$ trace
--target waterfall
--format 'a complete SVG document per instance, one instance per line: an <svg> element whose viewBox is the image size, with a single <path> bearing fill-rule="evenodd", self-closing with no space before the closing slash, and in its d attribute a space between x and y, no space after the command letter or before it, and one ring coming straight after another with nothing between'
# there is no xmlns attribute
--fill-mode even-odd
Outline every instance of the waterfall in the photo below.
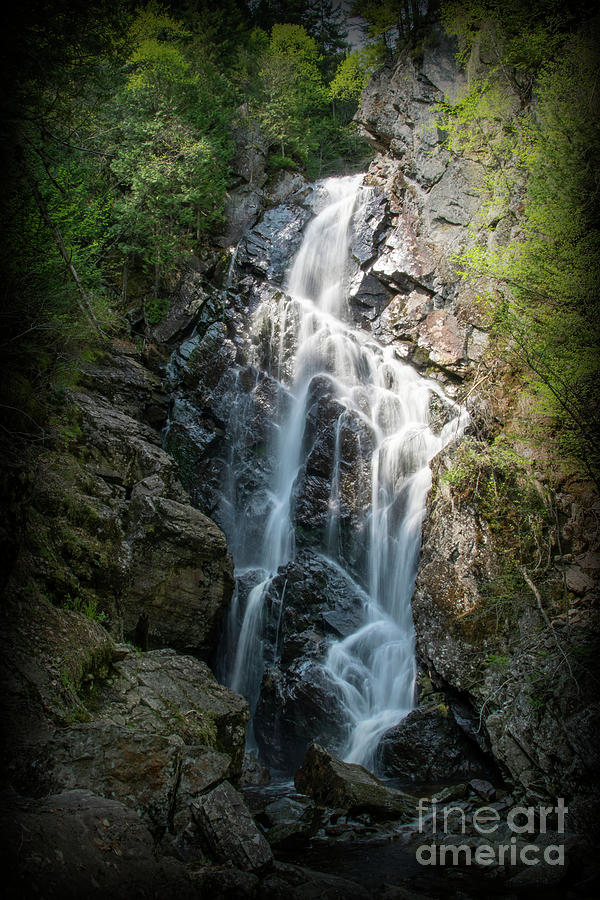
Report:
<svg viewBox="0 0 600 900"><path fill-rule="evenodd" d="M324 198L321 211L310 221L277 303L260 307L253 316L256 328L268 328L276 357L271 367L285 398L274 414L267 516L253 553L236 557L238 584L229 624L228 684L248 697L252 708L256 705L264 669L263 650L266 599L277 570L295 557L294 490L310 449L305 440L307 410L322 384L340 408L335 425L328 513L322 552L363 586L365 597L361 626L346 638L332 641L321 665L339 699L346 720L339 750L346 760L372 765L377 744L384 731L398 722L413 706L415 674L414 634L410 604L415 579L426 496L430 485L429 463L461 425L459 411L437 434L429 421L432 395L443 397L441 388L398 358L392 346L384 346L352 323L347 297L348 264L353 212L368 190L362 187L362 176L328 179L320 185ZM351 423L358 423L368 438L364 446L366 479L370 482L370 499L352 538L362 552L353 572L343 556L339 512L344 500L344 437ZM230 511L238 545L242 516Z"/></svg>

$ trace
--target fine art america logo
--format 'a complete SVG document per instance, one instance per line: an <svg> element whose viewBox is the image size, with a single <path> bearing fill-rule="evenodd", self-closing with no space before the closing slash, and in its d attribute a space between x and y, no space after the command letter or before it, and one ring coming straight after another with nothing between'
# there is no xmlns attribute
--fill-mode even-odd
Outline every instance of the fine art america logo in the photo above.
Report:
<svg viewBox="0 0 600 900"><path fill-rule="evenodd" d="M479 865L524 866L535 866L541 863L551 866L564 866L564 843L547 844L543 839L537 843L532 840L535 835L565 834L565 815L568 811L563 798L557 798L557 806L524 807L518 806L508 810L505 821L507 826L497 833L503 823L498 810L490 806L479 807L472 815L472 829L467 827L465 811L461 806L446 806L439 810L436 800L419 799L419 834L426 832L437 838L440 832L445 836L444 843L422 843L416 850L416 859L423 866L449 865L462 866ZM465 835L468 831L476 837L476 841L457 843L457 824L459 834ZM546 822L550 816L556 816L557 826L549 829ZM530 836L531 842L527 844L526 835Z"/></svg>

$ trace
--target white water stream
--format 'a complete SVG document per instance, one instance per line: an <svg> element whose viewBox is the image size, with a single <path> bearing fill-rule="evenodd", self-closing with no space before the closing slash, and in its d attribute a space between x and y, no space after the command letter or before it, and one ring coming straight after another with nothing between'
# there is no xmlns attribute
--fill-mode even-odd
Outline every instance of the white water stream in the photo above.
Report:
<svg viewBox="0 0 600 900"><path fill-rule="evenodd" d="M362 625L353 635L331 644L323 666L341 699L347 722L347 743L340 751L346 760L371 765L381 733L398 722L413 706L415 671L414 634L410 604L415 578L426 495L430 485L429 462L464 424L457 408L456 417L435 434L429 421L432 393L442 396L441 388L398 359L392 346L384 346L352 324L344 290L354 209L368 190L361 187L362 175L328 180L322 184L328 198L323 209L310 223L288 275L286 291L271 314L271 332L279 338L277 372L292 397L271 450L275 457L268 515L258 556L252 566L258 583L249 592L244 610L233 610L241 624L228 679L231 686L256 702L263 670L262 655L263 606L268 588L278 568L294 558L293 490L307 452L302 448L309 393L315 376L324 376L343 410L336 423L326 541L329 557L341 566L339 523L341 497L342 436L348 417L361 420L373 437L371 460L371 498L365 533L367 570L361 574L366 597Z"/></svg>

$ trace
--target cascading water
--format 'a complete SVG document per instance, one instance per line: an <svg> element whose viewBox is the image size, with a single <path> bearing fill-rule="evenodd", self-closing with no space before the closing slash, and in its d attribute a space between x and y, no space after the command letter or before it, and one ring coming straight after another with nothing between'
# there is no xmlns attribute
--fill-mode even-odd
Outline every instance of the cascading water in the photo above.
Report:
<svg viewBox="0 0 600 900"><path fill-rule="evenodd" d="M271 341L278 350L272 373L284 386L285 400L274 413L274 436L268 452L275 455L262 534L251 554L242 549L243 516L237 512L232 494L227 517L237 538L231 542L238 575L250 585L243 604L238 591L231 608L227 681L256 705L264 668L262 643L265 624L265 600L278 569L295 555L294 489L309 452L305 437L307 406L322 383L341 409L336 421L327 520L322 552L365 589L361 626L347 637L332 642L321 665L338 697L346 720L338 749L347 760L372 765L379 737L412 709L415 677L414 636L410 605L416 571L422 521L430 478L429 461L463 425L459 412L436 434L430 424L431 396L443 396L440 387L398 359L392 346L384 346L352 324L346 297L346 275L354 209L368 189L361 187L362 175L323 181L326 200L320 213L310 222L276 307L260 306L254 315L255 328L270 328ZM370 482L370 503L352 537L363 551L351 572L342 547L340 509L344 502L344 435L351 422L358 423L368 436L366 468ZM239 428L245 412L241 407L233 416Z"/></svg>

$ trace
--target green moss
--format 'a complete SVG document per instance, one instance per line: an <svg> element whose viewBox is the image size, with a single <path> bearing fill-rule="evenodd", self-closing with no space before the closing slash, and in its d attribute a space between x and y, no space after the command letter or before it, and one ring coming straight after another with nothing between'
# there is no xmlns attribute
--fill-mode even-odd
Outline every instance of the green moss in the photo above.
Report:
<svg viewBox="0 0 600 900"><path fill-rule="evenodd" d="M221 749L219 745L217 728L214 720L207 711L192 710L184 716L176 704L164 697L161 698L169 710L169 717L175 720L179 726L179 734L187 744L201 744L216 749Z"/></svg>
<svg viewBox="0 0 600 900"><path fill-rule="evenodd" d="M531 464L516 452L505 439L500 438L489 444L468 437L459 446L454 457L452 466L442 475L442 480L451 487L453 497L458 504L471 506L492 531L500 537L503 545L517 550L517 559L530 558L538 547L544 527L549 524L550 515L530 470Z"/></svg>

